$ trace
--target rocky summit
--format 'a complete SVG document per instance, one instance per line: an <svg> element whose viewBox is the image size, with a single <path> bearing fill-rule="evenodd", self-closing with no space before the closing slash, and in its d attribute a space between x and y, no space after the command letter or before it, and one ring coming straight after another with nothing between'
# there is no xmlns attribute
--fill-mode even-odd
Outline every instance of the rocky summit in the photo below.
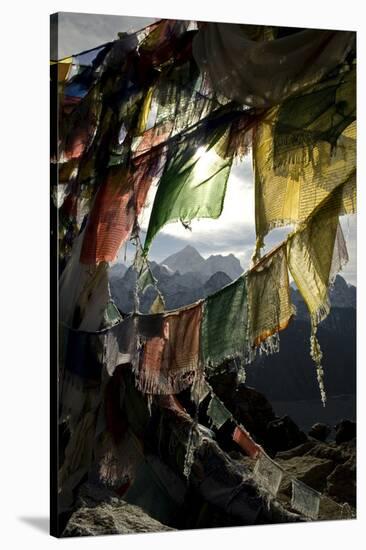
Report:
<svg viewBox="0 0 366 550"><path fill-rule="evenodd" d="M235 387L229 375L223 374L211 379L215 390L226 404L230 403L239 421L251 428L251 433L284 471L276 497L267 494L267 504L271 512L270 524L275 520L275 513L280 514L278 521L292 521L293 511L291 498L292 490L292 479L297 479L321 494L318 520L355 518L356 512L356 448L355 425L347 421L337 425L337 435L341 434L341 441L320 441L312 436L316 426L305 435L289 417L276 417L270 403L264 395L244 384ZM219 509L206 500L200 514L194 514L194 504L203 503L194 486L183 483L169 466L150 454L146 462L153 466L154 476L147 475L152 470L144 466L135 484L121 496L120 492L96 483L92 476L80 486L75 506L65 519L64 537L170 531L180 529L232 526L245 524L237 511ZM241 452L223 427L216 435L217 441L226 460L235 471L253 475L254 461ZM168 481L170 485L162 491L160 486ZM306 521L305 517L298 517L297 521ZM137 493L139 504L135 504ZM143 492L139 483L144 485Z"/></svg>

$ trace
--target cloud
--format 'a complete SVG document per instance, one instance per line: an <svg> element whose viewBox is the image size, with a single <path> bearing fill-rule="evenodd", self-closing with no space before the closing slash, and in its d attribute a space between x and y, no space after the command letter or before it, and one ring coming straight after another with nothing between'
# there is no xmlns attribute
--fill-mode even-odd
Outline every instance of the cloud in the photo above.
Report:
<svg viewBox="0 0 366 550"><path fill-rule="evenodd" d="M154 18L132 17L112 15L59 12L58 39L58 58L60 59L100 45L118 38L118 32L134 32L156 21Z"/></svg>

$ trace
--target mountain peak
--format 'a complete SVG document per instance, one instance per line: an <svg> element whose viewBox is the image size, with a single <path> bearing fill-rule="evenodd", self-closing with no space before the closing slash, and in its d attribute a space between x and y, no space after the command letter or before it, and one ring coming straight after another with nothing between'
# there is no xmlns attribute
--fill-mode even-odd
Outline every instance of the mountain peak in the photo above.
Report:
<svg viewBox="0 0 366 550"><path fill-rule="evenodd" d="M329 293L330 302L332 308L356 308L356 287L348 283L341 275L337 274L331 287ZM292 282L291 285L292 292L291 293L293 302L297 309L297 318L308 318L307 309L301 295L294 282Z"/></svg>
<svg viewBox="0 0 366 550"><path fill-rule="evenodd" d="M199 252L193 246L188 244L179 252L191 252L195 254L200 256Z"/></svg>
<svg viewBox="0 0 366 550"><path fill-rule="evenodd" d="M182 274L190 271L194 271L198 270L205 261L204 259L194 247L190 245L187 245L177 253L171 255L161 262L163 264L173 271L178 271Z"/></svg>
<svg viewBox="0 0 366 550"><path fill-rule="evenodd" d="M231 253L227 255L223 255L219 254L209 256L205 262L204 271L205 275L209 277L217 272L222 272L229 276L232 281L242 274L243 270L239 260Z"/></svg>
<svg viewBox="0 0 366 550"><path fill-rule="evenodd" d="M224 271L219 271L215 273L205 282L204 287L205 296L207 296L214 293L227 285L233 281Z"/></svg>
<svg viewBox="0 0 366 550"><path fill-rule="evenodd" d="M353 285L349 285L341 275L337 274L333 284L330 290L330 297L331 303L333 307L351 307L356 308L356 289Z"/></svg>
<svg viewBox="0 0 366 550"><path fill-rule="evenodd" d="M227 255L217 254L211 255L205 260L198 251L192 245L187 245L178 252L170 256L160 263L163 264L174 272L177 271L181 274L192 272L199 273L206 281L214 274L219 271L227 274L232 280L235 279L242 274L243 270L238 259L231 253Z"/></svg>

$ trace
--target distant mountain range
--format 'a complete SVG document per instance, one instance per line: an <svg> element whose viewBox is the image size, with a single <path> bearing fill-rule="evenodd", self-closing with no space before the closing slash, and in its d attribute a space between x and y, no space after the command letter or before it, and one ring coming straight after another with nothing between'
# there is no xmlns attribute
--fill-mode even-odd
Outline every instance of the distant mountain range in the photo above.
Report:
<svg viewBox="0 0 366 550"><path fill-rule="evenodd" d="M241 275L244 271L239 261L233 254L225 255L211 255L205 260L194 247L188 245L178 252L169 256L160 263L150 262L150 266L165 299L167 308L170 309L186 305L215 292ZM136 273L131 267L127 268L123 263L117 263L111 268L110 275L111 291L116 304L122 311L127 312L133 310L133 295L136 278ZM356 288L349 284L338 274L330 293L332 308L356 308ZM297 310L297 319L308 319L307 309L297 289L292 284L292 298ZM141 299L140 307L142 312L148 312L157 292L150 288Z"/></svg>
<svg viewBox="0 0 366 550"><path fill-rule="evenodd" d="M222 255L211 255L205 260L194 247L188 245L180 251L166 258L161 264L172 270L172 272L178 272L183 275L190 272L199 273L203 280L207 280L211 276L220 271L227 274L232 280L240 276L243 271L243 269L238 259L232 254L224 256Z"/></svg>
<svg viewBox="0 0 366 550"><path fill-rule="evenodd" d="M247 367L247 383L264 393L270 400L284 401L313 399L319 396L315 368L309 354L310 323L306 307L297 289L292 287L292 298L297 310L296 316L289 326L280 336L280 352L270 356L259 356L253 365ZM228 284L243 272L239 260L231 254L226 256L213 255L205 260L193 246L187 246L180 251L170 256L160 263L151 262L150 266L165 300L167 309L172 309L192 303L213 293ZM354 394L356 385L356 287L350 285L338 274L330 292L330 298L332 307L330 315L319 327L318 334L324 355L325 384L329 395ZM133 298L136 279L136 271L121 264L117 264L111 268L110 281L112 296L121 311L126 312L133 310ZM140 311L147 313L156 296L156 291L150 286L140 298Z"/></svg>
<svg viewBox="0 0 366 550"><path fill-rule="evenodd" d="M238 259L232 253L226 256L218 255L212 255L205 260L194 247L188 245L180 251L168 257L159 264L155 262L150 262L151 269L158 282L158 286L164 297L168 309L172 309L186 305L215 292L241 275L243 269ZM133 310L133 295L136 278L136 272L122 264L116 264L111 268L110 281L112 295L118 307L124 312ZM147 313L157 293L150 287L140 299L140 310Z"/></svg>

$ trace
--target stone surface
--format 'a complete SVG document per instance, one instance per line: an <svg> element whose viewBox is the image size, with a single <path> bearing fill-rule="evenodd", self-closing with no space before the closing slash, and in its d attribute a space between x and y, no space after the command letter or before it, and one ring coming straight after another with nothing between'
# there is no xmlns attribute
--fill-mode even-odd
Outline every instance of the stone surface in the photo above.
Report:
<svg viewBox="0 0 366 550"><path fill-rule="evenodd" d="M345 444L337 445L334 441L328 444L319 442L314 442L313 440L313 445L303 454L309 455L320 458L323 458L334 461L335 465L346 461L350 458L353 458L355 461L355 446Z"/></svg>
<svg viewBox="0 0 366 550"><path fill-rule="evenodd" d="M274 454L278 452L287 450L306 442L307 438L305 434L298 427L289 416L284 416L271 421L267 426L267 449Z"/></svg>
<svg viewBox="0 0 366 550"><path fill-rule="evenodd" d="M294 457L286 460L276 458L276 460L286 471L282 484L281 492L288 494L291 492L291 477L296 478L318 491L323 491L327 482L327 477L332 471L334 467L333 461L309 456L302 456L298 457Z"/></svg>
<svg viewBox="0 0 366 550"><path fill-rule="evenodd" d="M140 507L126 503L123 499L113 496L109 491L92 486L87 485L82 488L77 508L70 518L63 533L62 537L87 536L94 536L112 534L123 534L170 531L175 531L171 527L165 526L145 513Z"/></svg>
<svg viewBox="0 0 366 550"><path fill-rule="evenodd" d="M349 441L356 437L356 423L352 421L348 420L343 420L335 426L336 432L335 439L337 444Z"/></svg>
<svg viewBox="0 0 366 550"><path fill-rule="evenodd" d="M309 440L293 448L286 451L277 452L276 459L280 459L287 460L294 457L302 456L308 452L309 452L316 446L316 442L312 440Z"/></svg>
<svg viewBox="0 0 366 550"><path fill-rule="evenodd" d="M350 459L343 464L339 464L327 477L327 486L326 486L328 495L334 498L338 501L343 502L345 501L354 506L356 505L356 465L354 460Z"/></svg>
<svg viewBox="0 0 366 550"><path fill-rule="evenodd" d="M325 442L329 436L332 430L330 426L324 423L319 423L319 422L314 424L311 428L308 433L309 436L314 438L320 441Z"/></svg>

